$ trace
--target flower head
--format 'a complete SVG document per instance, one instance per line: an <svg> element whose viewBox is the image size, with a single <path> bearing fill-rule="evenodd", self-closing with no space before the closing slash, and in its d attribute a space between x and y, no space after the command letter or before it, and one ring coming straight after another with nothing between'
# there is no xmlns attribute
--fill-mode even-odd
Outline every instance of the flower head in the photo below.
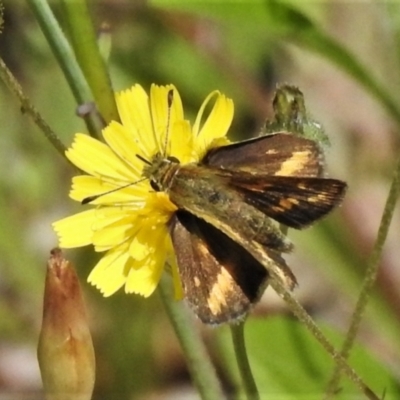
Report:
<svg viewBox="0 0 400 400"><path fill-rule="evenodd" d="M141 86L135 85L130 89L117 94L116 98L121 123L113 121L102 131L105 143L80 133L76 134L72 146L66 152L66 158L87 174L73 177L70 198L80 202L90 197L92 208L54 223L53 226L60 239L60 247L69 248L93 244L96 251L105 253L87 279L107 297L124 286L127 293L137 293L147 297L155 290L166 262L170 265L174 279L176 296L180 298L180 283L171 241L168 232L168 223L177 208L170 200L166 193L154 191L143 175L146 165L143 160L152 160L157 153L177 158L181 164L199 162L210 148L227 142L226 134L233 118L233 102L215 90L206 99L200 109L193 126L184 117L182 103L178 92L172 85L164 86L152 85L149 97ZM206 106L214 97L215 102L210 113L201 126L202 119ZM173 101L168 99L173 90Z"/></svg>

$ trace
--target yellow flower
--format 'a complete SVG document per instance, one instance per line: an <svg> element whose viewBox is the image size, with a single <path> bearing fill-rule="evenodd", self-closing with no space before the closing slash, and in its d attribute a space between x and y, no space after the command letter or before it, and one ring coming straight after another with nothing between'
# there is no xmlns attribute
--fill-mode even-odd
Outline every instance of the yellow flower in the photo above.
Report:
<svg viewBox="0 0 400 400"><path fill-rule="evenodd" d="M193 126L185 119L179 94L173 85L163 86L152 85L149 97L141 86L135 85L130 89L117 94L116 99L121 123L113 121L102 132L106 144L81 133L76 134L72 146L66 152L67 158L87 175L73 177L70 198L80 202L91 197L90 204L95 207L52 224L60 239L60 247L69 248L93 244L97 252L107 251L89 275L88 281L97 287L107 297L125 285L125 292L141 294L146 297L152 294L158 283L166 262L170 265L175 287L175 297L181 297L181 288L171 240L168 233L168 223L177 209L164 192L156 192L151 188L149 180L143 177L143 171L146 166L143 160L152 160L157 153L177 158L183 164L200 161L209 149L222 143L227 143L226 134L233 118L233 102L217 91L212 92L203 103ZM215 97L215 103L203 125L201 124L206 106ZM169 105L168 94L173 89L173 101Z"/></svg>

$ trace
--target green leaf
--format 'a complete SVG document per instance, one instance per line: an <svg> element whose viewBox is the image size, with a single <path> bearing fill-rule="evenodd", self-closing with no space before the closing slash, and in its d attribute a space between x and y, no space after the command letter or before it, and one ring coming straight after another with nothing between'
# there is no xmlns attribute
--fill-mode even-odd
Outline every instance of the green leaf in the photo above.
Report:
<svg viewBox="0 0 400 400"><path fill-rule="evenodd" d="M300 322L291 318L278 316L263 320L249 319L246 324L245 331L246 345L251 365L260 394L262 398L273 398L278 395L280 399L302 399L321 398L335 363L320 346ZM386 394L385 400L395 399L399 390L394 379L390 374L385 366L369 354L367 350L357 345L353 350L350 360L351 365L367 384L380 397L385 390ZM219 343L225 359L224 365L229 367L228 372L235 386L240 387L238 372L231 342L229 329L224 327L220 330ZM341 390L335 399L353 399L355 395L362 396L359 391L349 380L343 380ZM330 329L325 328L323 332L338 347L342 340L342 335Z"/></svg>

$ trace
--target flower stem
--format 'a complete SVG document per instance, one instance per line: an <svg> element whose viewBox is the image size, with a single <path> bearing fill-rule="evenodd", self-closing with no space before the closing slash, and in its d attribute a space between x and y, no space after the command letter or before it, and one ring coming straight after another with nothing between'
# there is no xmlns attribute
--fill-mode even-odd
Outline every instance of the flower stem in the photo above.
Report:
<svg viewBox="0 0 400 400"><path fill-rule="evenodd" d="M80 105L91 102L93 98L90 89L82 72L77 62L74 54L68 42L48 4L45 0L27 0L51 48L53 53L58 61L70 87L78 105ZM98 136L99 127L96 118L90 113L85 118L85 122L88 130L92 136Z"/></svg>
<svg viewBox="0 0 400 400"><path fill-rule="evenodd" d="M356 338L360 323L368 302L368 298L371 290L375 282L383 249L384 244L386 240L398 198L400 194L400 159L398 160L395 172L378 231L377 237L367 265L367 269L355 309L354 309L349 328L341 349L340 354L344 359L347 359ZM332 377L328 385L326 399L330 398L336 392L340 379L341 366L337 364L333 372Z"/></svg>
<svg viewBox="0 0 400 400"><path fill-rule="evenodd" d="M256 384L252 373L247 354L244 337L244 327L245 321L241 321L240 323L230 325L231 332L234 349L238 366L241 376L245 392L248 400L259 400L260 398Z"/></svg>
<svg viewBox="0 0 400 400"><path fill-rule="evenodd" d="M73 47L79 64L85 76L90 87L101 115L107 124L114 120L119 122L119 116L112 87L110 78L103 58L100 53L88 7L86 0L77 1L75 0L62 0L64 6L65 14L69 27L71 42Z"/></svg>
<svg viewBox="0 0 400 400"><path fill-rule="evenodd" d="M195 326L193 320L184 307L182 302L178 302L173 299L170 282L164 276L159 285L159 292L166 311L185 355L192 378L203 400L217 400L225 398L214 367L211 362L202 339Z"/></svg>
<svg viewBox="0 0 400 400"><path fill-rule="evenodd" d="M0 57L0 77L13 94L17 97L21 105L22 112L28 115L32 118L33 122L37 125L44 134L47 139L60 154L65 158L65 152L66 148L59 138L51 128L46 122L38 111L32 104L29 99L25 95L21 87L16 79L12 73L8 68L2 59Z"/></svg>

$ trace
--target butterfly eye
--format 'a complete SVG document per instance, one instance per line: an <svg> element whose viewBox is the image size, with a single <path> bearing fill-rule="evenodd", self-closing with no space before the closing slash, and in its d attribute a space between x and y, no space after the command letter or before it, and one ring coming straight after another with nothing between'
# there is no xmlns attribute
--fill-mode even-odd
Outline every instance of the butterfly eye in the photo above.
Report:
<svg viewBox="0 0 400 400"><path fill-rule="evenodd" d="M150 185L153 190L157 192L163 191L162 190L162 189L159 184L155 181L154 180L150 180Z"/></svg>
<svg viewBox="0 0 400 400"><path fill-rule="evenodd" d="M170 156L167 158L170 162L179 164L180 162L181 161L177 158L173 156Z"/></svg>

